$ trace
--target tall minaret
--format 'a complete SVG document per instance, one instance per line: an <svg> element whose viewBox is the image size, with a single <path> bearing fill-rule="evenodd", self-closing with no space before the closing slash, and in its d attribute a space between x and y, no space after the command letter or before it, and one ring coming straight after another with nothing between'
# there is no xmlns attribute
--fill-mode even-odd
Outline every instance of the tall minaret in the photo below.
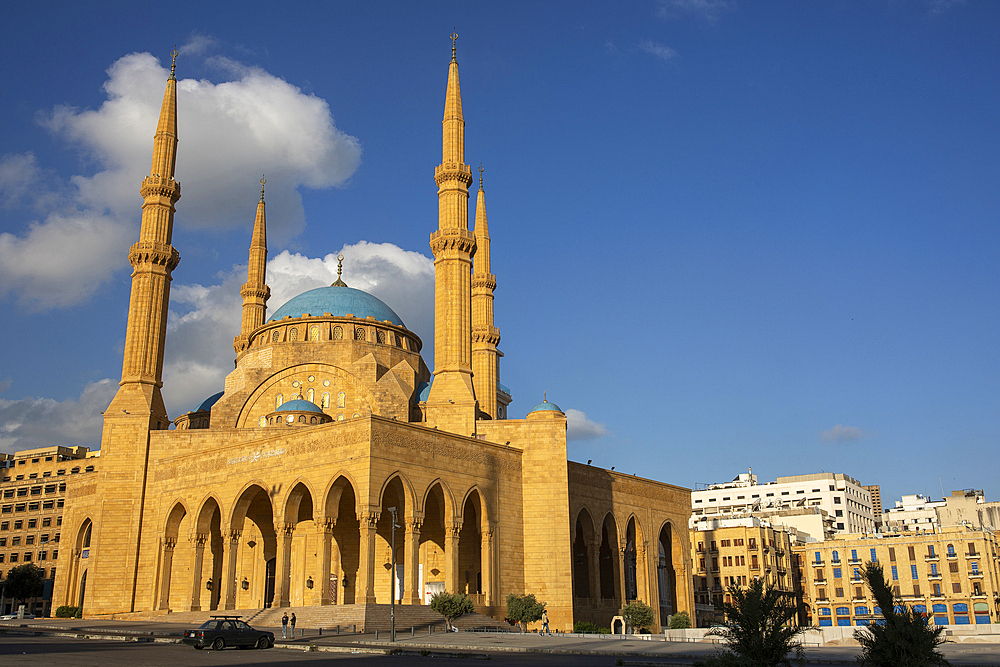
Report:
<svg viewBox="0 0 1000 667"><path fill-rule="evenodd" d="M271 292L266 282L266 271L267 255L264 187L266 180L262 176L260 201L258 202L256 215L249 252L248 277L240 292L243 299L241 333L234 340L234 349L237 355L245 351L249 343L249 335L264 323L267 302Z"/></svg>
<svg viewBox="0 0 1000 667"><path fill-rule="evenodd" d="M104 415L100 468L96 475L101 498L92 515L95 533L91 542L87 589L88 613L99 615L134 611L142 587L139 580L151 581L153 575L141 569L149 564L138 557L144 534L155 534L156 526L144 524L151 515L143 516L149 470L151 432L168 428L169 423L161 395L162 373L171 274L181 258L171 244L174 206L182 194L180 184L173 179L178 140L175 66L177 54L175 50L155 136L150 174L143 179L140 190L143 199L140 234L128 255L133 271L120 388Z"/></svg>
<svg viewBox="0 0 1000 667"><path fill-rule="evenodd" d="M475 392L478 398L480 412L492 419L498 419L497 400L498 362L497 346L500 340L500 330L494 326L493 304L496 281L490 267L490 242L483 184L483 170L481 165L477 201L474 234L476 245L476 252L472 277L472 363Z"/></svg>
<svg viewBox="0 0 1000 667"><path fill-rule="evenodd" d="M435 368L432 386L427 401L427 422L453 433L468 435L475 433L476 399L472 380L471 353L471 267L477 243L468 228L468 188L472 181L471 169L464 161L464 125L455 42L459 35L452 33L452 58L450 62L443 122L443 144L442 163L435 170L439 201L439 229L431 235L430 246L435 258Z"/></svg>

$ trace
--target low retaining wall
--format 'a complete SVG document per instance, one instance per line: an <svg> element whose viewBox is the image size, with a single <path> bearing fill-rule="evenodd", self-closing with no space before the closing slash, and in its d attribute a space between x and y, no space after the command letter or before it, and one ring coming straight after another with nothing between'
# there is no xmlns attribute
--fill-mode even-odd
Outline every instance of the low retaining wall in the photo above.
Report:
<svg viewBox="0 0 1000 667"><path fill-rule="evenodd" d="M947 641L956 642L989 643L1000 644L1000 623L963 626L944 626L943 635ZM807 646L840 645L858 645L852 634L858 627L809 627L799 636L802 643ZM708 635L709 628L691 628L685 629L664 630L663 635L667 641L690 642L720 642L720 637Z"/></svg>

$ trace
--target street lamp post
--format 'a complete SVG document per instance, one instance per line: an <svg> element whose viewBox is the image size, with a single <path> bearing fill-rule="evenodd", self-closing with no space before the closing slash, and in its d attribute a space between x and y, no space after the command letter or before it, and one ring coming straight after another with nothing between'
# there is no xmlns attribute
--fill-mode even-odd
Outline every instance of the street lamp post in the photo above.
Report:
<svg viewBox="0 0 1000 667"><path fill-rule="evenodd" d="M390 641L395 642L395 606L396 572L395 535L395 530L401 526L397 525L397 507L391 507L387 509L391 514L392 518L391 533L391 563L390 590L391 594L390 615Z"/></svg>

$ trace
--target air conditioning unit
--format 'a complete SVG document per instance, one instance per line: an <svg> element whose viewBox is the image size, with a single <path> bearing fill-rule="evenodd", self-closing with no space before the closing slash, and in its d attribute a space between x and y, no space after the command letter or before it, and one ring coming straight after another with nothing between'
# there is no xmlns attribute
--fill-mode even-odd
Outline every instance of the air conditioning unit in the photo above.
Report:
<svg viewBox="0 0 1000 667"><path fill-rule="evenodd" d="M16 462L12 459L8 460L6 460L0 461L0 468L13 468L15 463Z"/></svg>

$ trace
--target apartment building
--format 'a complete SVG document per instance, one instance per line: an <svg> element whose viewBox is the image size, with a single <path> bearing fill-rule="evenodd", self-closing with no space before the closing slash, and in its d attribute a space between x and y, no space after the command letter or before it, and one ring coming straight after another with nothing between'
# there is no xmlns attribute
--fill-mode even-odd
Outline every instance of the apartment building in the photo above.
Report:
<svg viewBox="0 0 1000 667"><path fill-rule="evenodd" d="M990 530L973 531L964 528L936 533L900 534L890 536L852 535L829 541L793 547L809 624L821 626L865 626L880 617L880 612L860 574L864 564L873 560L881 563L896 595L907 605L939 625L985 624L999 622L994 603L1000 593L1000 566L997 536Z"/></svg>
<svg viewBox="0 0 1000 667"><path fill-rule="evenodd" d="M44 570L45 580L42 596L27 602L27 611L37 616L51 616L51 592L56 570L67 485L74 476L94 472L98 452L90 452L87 447L56 447L24 450L13 454L0 454L0 586L0 614L15 613L15 602L2 594L7 574L13 567L32 562Z"/></svg>
<svg viewBox="0 0 1000 667"><path fill-rule="evenodd" d="M819 508L833 518L832 527L835 535L875 532L875 522L871 493L855 479L842 473L824 473L779 477L776 481L760 484L752 471L737 476L732 482L712 484L692 492L692 522L699 517L720 515L745 516L799 508ZM824 535L813 535L818 540L824 539Z"/></svg>
<svg viewBox="0 0 1000 667"><path fill-rule="evenodd" d="M883 518L883 507L880 494L880 485L865 485L863 488L868 492L871 501L874 518L876 531L881 529Z"/></svg>
<svg viewBox="0 0 1000 667"><path fill-rule="evenodd" d="M895 501L894 507L886 509L883 518L883 532L890 532L931 533L937 532L940 526L937 510L947 505L945 500L935 501L929 499L921 494L902 495L901 500Z"/></svg>
<svg viewBox="0 0 1000 667"><path fill-rule="evenodd" d="M791 570L792 538L787 530L772 526L754 517L716 519L702 523L690 530L696 610L696 627L706 627L718 621L713 604L727 599L726 588L734 583L745 587L751 580L761 578L781 590L793 592L795 577Z"/></svg>

